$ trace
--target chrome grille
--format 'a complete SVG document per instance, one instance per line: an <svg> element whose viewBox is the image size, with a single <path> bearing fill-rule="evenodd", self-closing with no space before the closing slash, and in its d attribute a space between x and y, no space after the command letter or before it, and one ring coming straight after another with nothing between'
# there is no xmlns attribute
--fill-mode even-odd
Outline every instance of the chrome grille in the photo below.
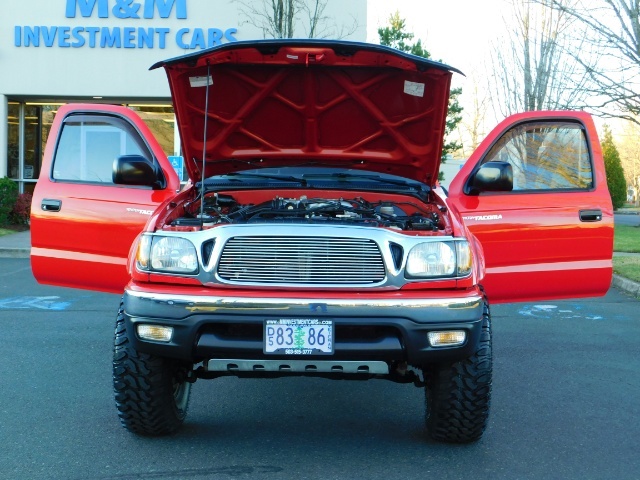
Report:
<svg viewBox="0 0 640 480"><path fill-rule="evenodd" d="M221 279L232 282L260 284L278 284L369 285L383 282L385 278L385 269L381 253L376 243L372 240L359 238L256 236L249 237L233 237L225 245L218 264L218 274Z"/></svg>

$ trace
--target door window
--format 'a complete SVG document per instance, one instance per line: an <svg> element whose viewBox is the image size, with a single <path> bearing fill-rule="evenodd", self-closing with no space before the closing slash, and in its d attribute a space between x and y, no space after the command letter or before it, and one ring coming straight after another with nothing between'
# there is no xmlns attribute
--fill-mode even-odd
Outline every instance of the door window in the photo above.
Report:
<svg viewBox="0 0 640 480"><path fill-rule="evenodd" d="M95 115L78 115L69 117L64 123L60 137L53 165L52 179L59 180L87 182L106 184L113 184L112 176L114 159L122 155L141 155L152 162L152 155L137 131L129 124L115 117Z"/></svg>
<svg viewBox="0 0 640 480"><path fill-rule="evenodd" d="M167 156L178 155L180 150L179 139L175 125L175 118L172 105L166 105L126 104L127 107L137 113L151 131L153 135L160 145Z"/></svg>
<svg viewBox="0 0 640 480"><path fill-rule="evenodd" d="M581 124L569 122L539 122L516 126L506 133L491 149L482 162L501 161L510 163L513 168L513 191L563 190L588 189L593 188L593 173L587 141Z"/></svg>

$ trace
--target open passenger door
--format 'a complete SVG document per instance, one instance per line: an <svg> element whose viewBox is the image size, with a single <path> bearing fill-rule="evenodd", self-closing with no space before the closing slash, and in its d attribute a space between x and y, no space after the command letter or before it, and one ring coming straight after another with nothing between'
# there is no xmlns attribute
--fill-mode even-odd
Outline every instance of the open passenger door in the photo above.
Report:
<svg viewBox="0 0 640 480"><path fill-rule="evenodd" d="M449 200L459 211L466 225L482 244L486 263L486 276L483 282L487 296L492 303L605 295L610 285L612 273L613 227L613 209L607 185L604 164L596 130L590 115L580 112L530 112L509 117L491 132L465 164L450 185Z"/></svg>
<svg viewBox="0 0 640 480"><path fill-rule="evenodd" d="M33 195L31 215L31 259L34 276L41 283L121 293L130 277L127 271L127 258L132 244L158 206L175 195L180 186L180 181L162 149L140 117L128 108L108 105L77 105L64 105L59 109L52 126L45 151L41 173ZM114 179L113 173L117 162L126 163L130 173L127 178Z"/></svg>

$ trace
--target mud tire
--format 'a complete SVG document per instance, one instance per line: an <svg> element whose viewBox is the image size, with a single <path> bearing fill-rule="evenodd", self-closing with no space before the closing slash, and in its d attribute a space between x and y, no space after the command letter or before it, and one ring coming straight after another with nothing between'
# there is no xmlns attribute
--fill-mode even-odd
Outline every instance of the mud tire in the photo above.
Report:
<svg viewBox="0 0 640 480"><path fill-rule="evenodd" d="M174 433L181 427L187 414L191 385L186 379L191 366L174 360L138 352L131 345L125 325L123 310L121 303L116 321L113 360L113 382L116 406L121 423L130 432L147 436L160 436Z"/></svg>
<svg viewBox="0 0 640 480"><path fill-rule="evenodd" d="M481 336L478 346L473 355L459 362L425 368L426 425L427 433L434 440L451 443L467 443L479 440L482 436L488 422L492 384L492 356L491 323L489 307L485 301Z"/></svg>

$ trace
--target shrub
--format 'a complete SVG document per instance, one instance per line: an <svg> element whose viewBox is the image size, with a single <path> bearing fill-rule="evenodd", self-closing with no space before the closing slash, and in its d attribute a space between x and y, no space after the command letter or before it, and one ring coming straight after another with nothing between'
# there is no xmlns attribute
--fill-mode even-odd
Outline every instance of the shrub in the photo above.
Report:
<svg viewBox="0 0 640 480"><path fill-rule="evenodd" d="M9 216L12 223L17 224L25 225L30 223L30 213L32 198L32 194L28 193L23 193L18 196L14 206Z"/></svg>
<svg viewBox="0 0 640 480"><path fill-rule="evenodd" d="M6 177L0 179L0 226L8 224L9 216L16 202L18 195L18 186L16 182Z"/></svg>
<svg viewBox="0 0 640 480"><path fill-rule="evenodd" d="M614 211L622 207L627 197L627 187L623 169L619 153L613 141L613 137L610 129L605 124L604 138L601 144L605 166L608 187L611 197Z"/></svg>

